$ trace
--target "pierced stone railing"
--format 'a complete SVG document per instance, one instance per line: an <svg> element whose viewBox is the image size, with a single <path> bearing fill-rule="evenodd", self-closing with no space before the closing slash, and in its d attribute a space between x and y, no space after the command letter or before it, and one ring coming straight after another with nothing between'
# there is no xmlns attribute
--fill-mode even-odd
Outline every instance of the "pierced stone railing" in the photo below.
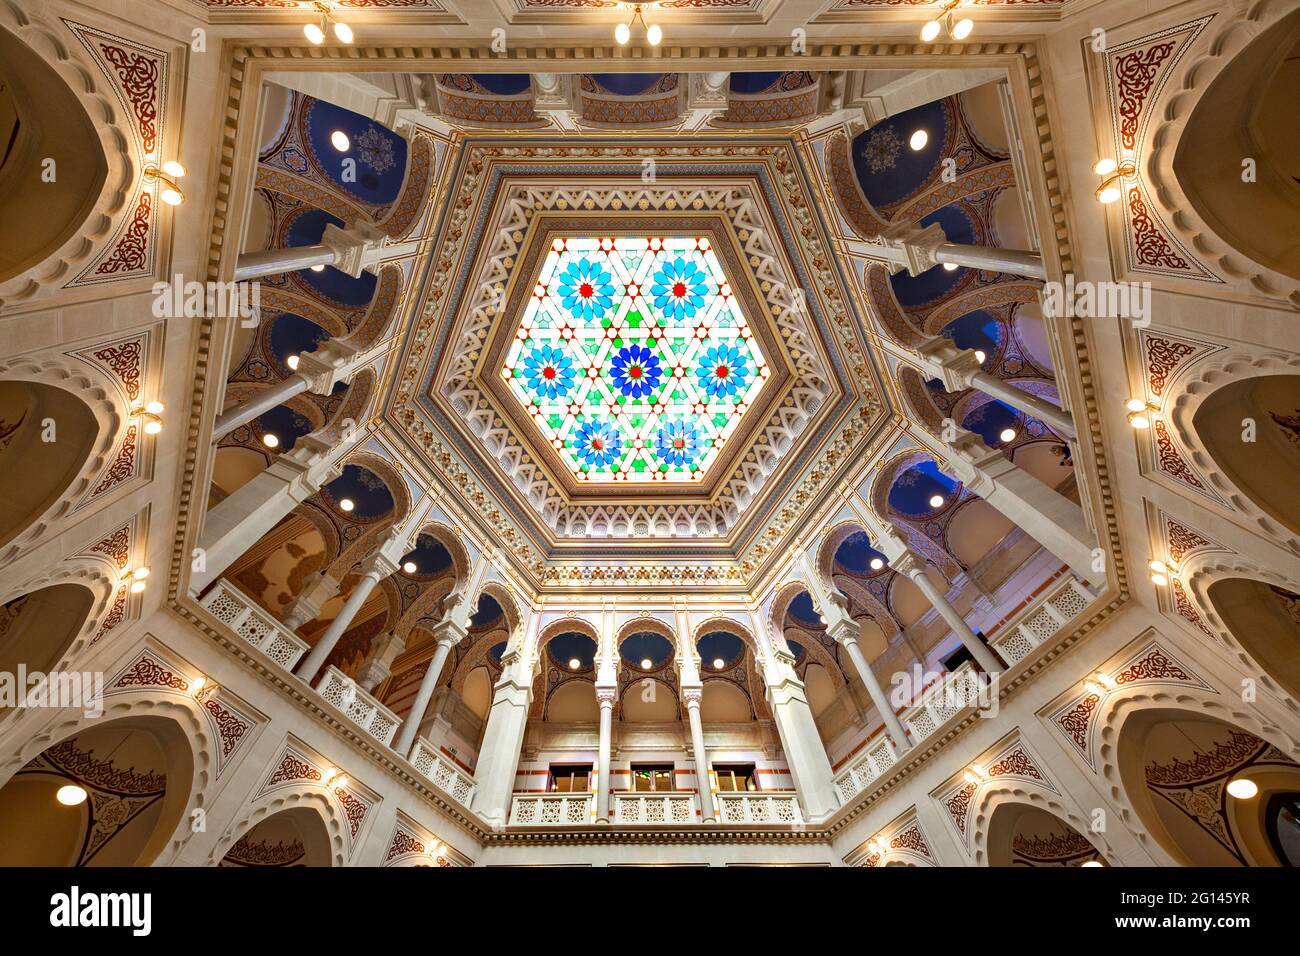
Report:
<svg viewBox="0 0 1300 956"><path fill-rule="evenodd" d="M697 823L696 806L696 794L692 791L672 791L668 792L631 792L610 794L613 801L612 814L613 822L617 824L655 824L676 825L693 824Z"/></svg>
<svg viewBox="0 0 1300 956"><path fill-rule="evenodd" d="M358 685L355 680L342 673L337 667L331 665L327 667L316 688L326 702L338 708L352 721L381 743L390 744L400 722L396 715Z"/></svg>
<svg viewBox="0 0 1300 956"><path fill-rule="evenodd" d="M1091 603L1095 597L1073 577L1067 576L1056 583L1001 628L990 644L1011 667L1023 660L1037 647L1062 629ZM989 679L967 662L926 691L919 702L900 716L917 744L934 733L951 718L996 690L989 687ZM893 741L881 730L868 744L859 755L835 777L835 785L842 803L869 788L870 783L885 773L898 759Z"/></svg>
<svg viewBox="0 0 1300 956"><path fill-rule="evenodd" d="M991 641L991 645L1009 665L1013 665L1029 656L1033 650L1061 630L1093 601L1095 596L1072 576L1067 575L1004 626Z"/></svg>
<svg viewBox="0 0 1300 956"><path fill-rule="evenodd" d="M220 579L202 599L199 604L219 621L229 627L244 640L261 651L285 669L291 671L308 649L308 645L226 579Z"/></svg>
<svg viewBox="0 0 1300 956"><path fill-rule="evenodd" d="M738 792L719 792L714 795L721 824L795 824L803 822L796 793L785 792L763 792L742 791Z"/></svg>
<svg viewBox="0 0 1300 956"><path fill-rule="evenodd" d="M447 793L457 802L466 807L471 806L475 788L475 781L472 777L451 760L439 752L437 748L423 737L418 737L410 755L410 761L417 771Z"/></svg>
<svg viewBox="0 0 1300 956"><path fill-rule="evenodd" d="M509 825L514 826L578 826L592 823L595 793L563 793L513 794Z"/></svg>

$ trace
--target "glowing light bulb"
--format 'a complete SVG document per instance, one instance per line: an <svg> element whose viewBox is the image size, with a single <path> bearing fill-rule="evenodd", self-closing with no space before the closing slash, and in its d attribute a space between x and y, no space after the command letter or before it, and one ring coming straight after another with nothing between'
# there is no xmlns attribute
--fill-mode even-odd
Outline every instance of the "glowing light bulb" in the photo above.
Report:
<svg viewBox="0 0 1300 956"><path fill-rule="evenodd" d="M330 135L330 140L331 144L337 151L345 152L351 147L350 139L344 131L340 130L334 130Z"/></svg>
<svg viewBox="0 0 1300 956"><path fill-rule="evenodd" d="M943 263L943 267L945 271L955 271L959 268L958 264L950 262Z"/></svg>
<svg viewBox="0 0 1300 956"><path fill-rule="evenodd" d="M928 22L923 26L920 35L921 39L925 42L933 42L939 35L942 26L940 20L936 19Z"/></svg>
<svg viewBox="0 0 1300 956"><path fill-rule="evenodd" d="M1157 559L1151 561L1149 565L1152 572L1159 573L1167 573L1168 569L1166 563Z"/></svg>
<svg viewBox="0 0 1300 956"><path fill-rule="evenodd" d="M169 175L178 178L184 177L187 172L186 167L178 161L172 160L168 160L162 164L162 170Z"/></svg>
<svg viewBox="0 0 1300 956"><path fill-rule="evenodd" d="M338 789L345 788L349 781L345 775L341 775L332 781L332 786Z"/></svg>
<svg viewBox="0 0 1300 956"><path fill-rule="evenodd" d="M132 573L132 578L136 580L142 580L148 577L151 572L150 568L146 566L142 566L135 569Z"/></svg>
<svg viewBox="0 0 1300 956"><path fill-rule="evenodd" d="M615 38L618 44L624 45L629 42L631 34L630 27L626 24L620 23L615 30Z"/></svg>
<svg viewBox="0 0 1300 956"><path fill-rule="evenodd" d="M418 569L418 567L414 561L406 561L403 565L403 570L407 575L415 574Z"/></svg>
<svg viewBox="0 0 1300 956"><path fill-rule="evenodd" d="M269 448L277 448L280 443L278 436L273 433L265 433L262 439L264 445Z"/></svg>
<svg viewBox="0 0 1300 956"><path fill-rule="evenodd" d="M581 662L577 657L569 659L568 665L571 670L577 670L581 668Z"/></svg>
<svg viewBox="0 0 1300 956"><path fill-rule="evenodd" d="M938 494L934 494L929 500L929 503L932 508L940 508L944 503L944 497Z"/></svg>
<svg viewBox="0 0 1300 956"><path fill-rule="evenodd" d="M139 593L146 589L147 585L147 581L143 580L134 580L129 587L130 593Z"/></svg>
<svg viewBox="0 0 1300 956"><path fill-rule="evenodd" d="M317 273L323 272L325 268L325 264L319 264L310 267L310 270Z"/></svg>
<svg viewBox="0 0 1300 956"><path fill-rule="evenodd" d="M1102 187L1096 194L1097 199L1104 204L1109 204L1113 203L1119 199L1121 195L1120 189L1113 185Z"/></svg>
<svg viewBox="0 0 1300 956"><path fill-rule="evenodd" d="M1166 575L1161 573L1152 573L1151 578L1152 582L1161 587L1168 585L1168 579Z"/></svg>
<svg viewBox="0 0 1300 956"><path fill-rule="evenodd" d="M909 146L914 151L918 151L924 149L928 142L928 134L926 130L922 129L918 129L912 133L909 139Z"/></svg>
<svg viewBox="0 0 1300 956"><path fill-rule="evenodd" d="M975 350L975 356L978 362L982 364L986 359L986 353L982 350Z"/></svg>
<svg viewBox="0 0 1300 956"><path fill-rule="evenodd" d="M1094 167L1094 171L1097 175L1106 176L1115 171L1118 167L1118 163L1112 158L1103 158L1096 163Z"/></svg>
<svg viewBox="0 0 1300 956"><path fill-rule="evenodd" d="M878 557L870 559L869 566L874 570L879 570L884 567L884 561Z"/></svg>
<svg viewBox="0 0 1300 956"><path fill-rule="evenodd" d="M1102 867L1103 865L1100 861L1096 860L1087 860L1080 865L1083 867Z"/></svg>
<svg viewBox="0 0 1300 956"><path fill-rule="evenodd" d="M1016 438L1016 431L1011 428L1006 428L1001 431L999 435L1000 440L1004 443L1008 443L1012 441Z"/></svg>
<svg viewBox="0 0 1300 956"><path fill-rule="evenodd" d="M354 39L354 34L350 26L345 23L337 22L333 26L333 31L337 39L346 44L351 44Z"/></svg>
<svg viewBox="0 0 1300 956"><path fill-rule="evenodd" d="M1139 412L1145 410L1147 406L1144 400L1137 398L1131 398L1125 402L1127 410L1134 412Z"/></svg>
<svg viewBox="0 0 1300 956"><path fill-rule="evenodd" d="M355 502L349 498L344 498L339 501L339 508L345 512L350 512L354 510L355 506Z"/></svg>
<svg viewBox="0 0 1300 956"><path fill-rule="evenodd" d="M974 26L973 20L969 18L963 18L953 26L951 34L953 39L958 40L962 40L969 36L973 30Z"/></svg>
<svg viewBox="0 0 1300 956"><path fill-rule="evenodd" d="M1253 798L1258 794L1259 790L1258 786L1252 780L1245 778L1236 778L1229 782L1226 789L1229 795L1236 799L1249 799Z"/></svg>
<svg viewBox="0 0 1300 956"><path fill-rule="evenodd" d="M640 661L640 667L647 670L653 668L653 661L648 658L645 658Z"/></svg>
<svg viewBox="0 0 1300 956"><path fill-rule="evenodd" d="M159 415L165 410L165 405L160 401L155 400L150 402L145 405L145 411L150 414Z"/></svg>
<svg viewBox="0 0 1300 956"><path fill-rule="evenodd" d="M315 45L319 45L323 43L325 39L325 34L319 25L315 23L310 23L304 26L304 34L309 41Z"/></svg>
<svg viewBox="0 0 1300 956"><path fill-rule="evenodd" d="M1128 420L1131 426L1136 429L1146 429L1150 427L1150 418L1144 413L1135 412L1128 415Z"/></svg>
<svg viewBox="0 0 1300 956"><path fill-rule="evenodd" d="M648 27L647 34L647 42L652 46L658 46L661 42L663 38L663 33L661 28L657 24L653 24Z"/></svg>
<svg viewBox="0 0 1300 956"><path fill-rule="evenodd" d="M146 434L153 435L159 434L162 430L163 426L161 421L155 419L146 422L143 427L143 429Z"/></svg>
<svg viewBox="0 0 1300 956"><path fill-rule="evenodd" d="M187 689L192 694L199 692L207 683L206 677L201 675L192 680Z"/></svg>
<svg viewBox="0 0 1300 956"><path fill-rule="evenodd" d="M715 670L720 670L724 669L725 665L725 661L721 658L715 658L713 662L713 666Z"/></svg>
<svg viewBox="0 0 1300 956"><path fill-rule="evenodd" d="M86 801L88 794L83 787L75 785L66 785L59 788L56 793L56 798L60 804L67 806L76 806L81 804Z"/></svg>
<svg viewBox="0 0 1300 956"><path fill-rule="evenodd" d="M295 370L299 367L300 359L300 355L290 355L286 360L286 364L291 370Z"/></svg>
<svg viewBox="0 0 1300 956"><path fill-rule="evenodd" d="M184 200L183 194L177 189L171 186L164 186L159 194L162 201L169 205L176 206L180 205Z"/></svg>

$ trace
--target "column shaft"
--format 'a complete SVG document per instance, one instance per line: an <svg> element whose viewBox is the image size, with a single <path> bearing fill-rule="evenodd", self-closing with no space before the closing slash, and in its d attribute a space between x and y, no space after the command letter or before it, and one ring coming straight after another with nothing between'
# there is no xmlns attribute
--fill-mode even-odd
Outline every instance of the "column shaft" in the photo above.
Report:
<svg viewBox="0 0 1300 956"><path fill-rule="evenodd" d="M476 785L472 808L494 826L504 826L508 820L519 760L526 729L528 709L531 696L531 682L525 678L522 682L509 672L497 683L475 770Z"/></svg>
<svg viewBox="0 0 1300 956"><path fill-rule="evenodd" d="M765 673L772 710L789 768L808 819L814 823L828 816L838 805L833 782L833 772L808 704L804 685L792 672L770 676L765 668ZM775 663L772 668L789 669Z"/></svg>
<svg viewBox="0 0 1300 956"><path fill-rule="evenodd" d="M318 265L332 265L335 261L337 254L333 248L323 244L309 245L241 253L238 258L235 276L235 281L244 281L296 271Z"/></svg>
<svg viewBox="0 0 1300 956"><path fill-rule="evenodd" d="M296 674L309 684L313 683L313 679L356 616L364 602L384 574L380 569L372 569L363 575L337 616L330 624L326 631L297 669Z"/></svg>
<svg viewBox="0 0 1300 956"><path fill-rule="evenodd" d="M1037 418L1068 439L1074 440L1077 436L1072 416L1057 406L1010 384L1002 379L981 370L974 373L971 379L971 385L988 395L1000 400L1032 417Z"/></svg>
<svg viewBox="0 0 1300 956"><path fill-rule="evenodd" d="M955 608L949 603L946 597L925 574L924 568L917 568L908 572L909 576L979 664L988 674L1003 671L1004 666L993 653L975 634Z"/></svg>
<svg viewBox="0 0 1300 956"><path fill-rule="evenodd" d="M911 747L912 743L910 738L864 655L856 638L841 642L856 669L894 742L897 749L905 750Z"/></svg>
<svg viewBox="0 0 1300 956"><path fill-rule="evenodd" d="M599 716L599 742L597 772L597 823L608 823L610 814L610 780L611 768L613 693L598 690Z"/></svg>
<svg viewBox="0 0 1300 956"><path fill-rule="evenodd" d="M686 698L687 709L694 757L697 786L700 799L702 818L705 823L717 822L717 815L712 792L708 758L705 747L700 709L701 698L698 695Z"/></svg>
<svg viewBox="0 0 1300 956"><path fill-rule="evenodd" d="M420 684L416 698L396 737L393 747L399 754L406 756L410 753L419 729L424 719L438 680L453 646L458 642L459 638L445 637L438 640L433 656Z"/></svg>
<svg viewBox="0 0 1300 956"><path fill-rule="evenodd" d="M1046 281L1046 273L1041 255L1031 251L1004 249L953 243L945 243L935 247L934 258L939 263L950 263L962 266L1023 276Z"/></svg>
<svg viewBox="0 0 1300 956"><path fill-rule="evenodd" d="M309 384L305 376L295 374L272 387L226 410L217 418L211 439L216 442L235 429L283 403L290 398L307 390Z"/></svg>

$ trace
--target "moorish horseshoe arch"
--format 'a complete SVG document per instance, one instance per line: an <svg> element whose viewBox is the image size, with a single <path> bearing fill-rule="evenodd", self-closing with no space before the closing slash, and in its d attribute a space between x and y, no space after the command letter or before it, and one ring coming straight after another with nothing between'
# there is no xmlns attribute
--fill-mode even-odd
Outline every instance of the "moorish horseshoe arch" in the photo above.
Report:
<svg viewBox="0 0 1300 956"><path fill-rule="evenodd" d="M47 250L41 258L0 283L0 302L29 300L68 277L92 258L115 236L131 209L142 173L132 153L133 131L112 90L106 89L99 69L65 26L59 28L8 0L0 3L0 28L37 55L63 87L65 105L75 104L92 132L97 133L97 144L105 169L79 223L74 223L71 234Z"/></svg>
<svg viewBox="0 0 1300 956"><path fill-rule="evenodd" d="M235 843L261 822L283 811L298 808L305 808L317 813L328 837L331 866L340 867L347 865L345 831L347 822L331 799L323 792L323 788L297 783L291 787L274 791L255 800L248 805L249 809L230 825L208 855L207 865L216 866Z"/></svg>
<svg viewBox="0 0 1300 956"><path fill-rule="evenodd" d="M1093 833L1087 823L1077 813L1046 790L1019 783L1009 784L997 784L981 788L979 799L973 811L971 845L971 853L977 866L990 867L990 851L989 842L993 820L997 810L1004 807L1018 806L1047 812L1068 825L1087 840L1110 865L1115 865L1118 857L1101 835Z"/></svg>
<svg viewBox="0 0 1300 956"><path fill-rule="evenodd" d="M112 385L104 374L87 363L78 363L66 356L46 352L31 356L22 356L0 361L0 380L56 388L69 393L81 401L93 418L98 431L91 438L85 458L73 478L36 513L31 515L0 548L0 567L11 564L18 556L32 548L38 539L52 537L64 517L90 489L122 443L130 424L130 411L117 388Z"/></svg>

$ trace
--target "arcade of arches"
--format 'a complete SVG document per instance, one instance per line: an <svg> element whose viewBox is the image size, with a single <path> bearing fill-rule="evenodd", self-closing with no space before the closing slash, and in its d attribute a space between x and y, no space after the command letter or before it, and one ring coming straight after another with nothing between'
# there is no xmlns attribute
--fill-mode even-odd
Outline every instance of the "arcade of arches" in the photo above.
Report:
<svg viewBox="0 0 1300 956"><path fill-rule="evenodd" d="M0 865L277 867L669 863L885 866L1293 866L1300 863L1300 229L1294 100L1299 0L975 4L970 42L923 43L924 4L801 0L662 5L663 45L610 45L611 18L585 3L329 2L357 36L312 44L292 3L40 0L0 7L0 776ZM501 26L512 48L508 74L486 40ZM808 37L797 62L784 49L796 27Z"/></svg>

